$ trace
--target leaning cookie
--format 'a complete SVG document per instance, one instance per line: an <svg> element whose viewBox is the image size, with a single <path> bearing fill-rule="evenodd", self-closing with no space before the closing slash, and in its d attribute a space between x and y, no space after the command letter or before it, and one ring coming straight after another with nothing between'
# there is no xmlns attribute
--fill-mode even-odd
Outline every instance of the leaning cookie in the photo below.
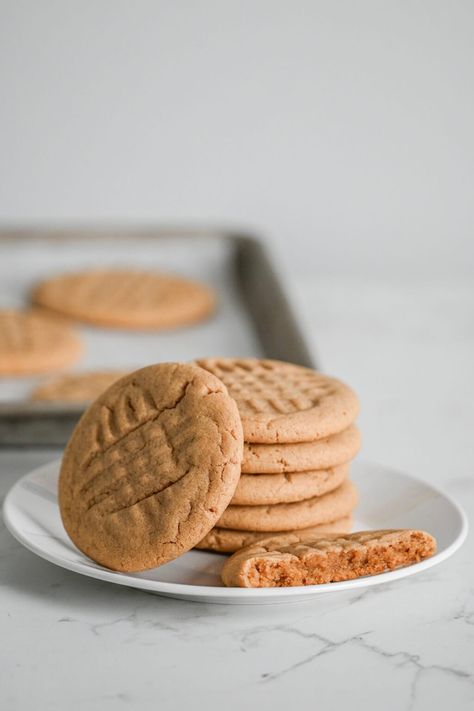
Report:
<svg viewBox="0 0 474 711"><path fill-rule="evenodd" d="M59 484L59 506L64 527L75 545L97 563L117 571L140 571L161 565L177 557L197 544L216 523L231 499L239 478L243 446L242 428L236 405L221 382L209 373L193 365L168 363L148 367L130 374L115 383L92 404L80 420L68 444L62 462Z"/></svg>
<svg viewBox="0 0 474 711"><path fill-rule="evenodd" d="M237 552L226 561L221 573L222 582L229 587L279 587L322 584L352 579L369 575L374 575L418 562L433 555L437 549L435 539L427 532L416 530L378 530L342 535L337 534L316 536L302 532L267 538Z"/></svg>
<svg viewBox="0 0 474 711"><path fill-rule="evenodd" d="M233 553L248 545L254 544L259 541L268 538L269 534L255 531L241 531L214 527L195 548L205 550L210 550L222 553ZM299 533L303 533L315 535L329 533L348 533L352 527L352 516L348 516L329 523L300 530ZM281 531L275 532L271 536L287 535L289 533Z"/></svg>

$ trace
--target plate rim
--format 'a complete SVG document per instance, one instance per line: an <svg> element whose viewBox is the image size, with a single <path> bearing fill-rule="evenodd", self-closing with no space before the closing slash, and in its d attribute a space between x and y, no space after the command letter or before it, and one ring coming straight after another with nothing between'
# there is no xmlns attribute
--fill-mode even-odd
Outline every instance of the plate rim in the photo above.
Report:
<svg viewBox="0 0 474 711"><path fill-rule="evenodd" d="M149 580L125 573L109 570L95 563L89 569L86 562L76 562L48 552L35 543L21 532L12 519L13 499L23 481L44 470L48 471L61 463L61 457L31 470L18 479L9 489L3 501L2 512L5 525L10 534L24 547L39 557L57 566L78 574L103 581L144 590L160 595L173 596L179 599L204 598L228 598L229 602L237 598L241 601L257 602L259 598L274 598L277 603L281 597L303 598L333 592L341 592L390 582L416 574L435 566L452 556L463 544L467 536L469 527L467 515L454 498L437 487L415 476L369 460L359 459L360 465L377 466L394 472L400 477L423 484L435 494L448 502L459 516L460 528L458 536L442 551L436 553L431 557L410 566L399 568L372 576L366 576L350 580L317 585L295 586L272 588L246 588L191 584ZM85 555L77 548L79 555Z"/></svg>

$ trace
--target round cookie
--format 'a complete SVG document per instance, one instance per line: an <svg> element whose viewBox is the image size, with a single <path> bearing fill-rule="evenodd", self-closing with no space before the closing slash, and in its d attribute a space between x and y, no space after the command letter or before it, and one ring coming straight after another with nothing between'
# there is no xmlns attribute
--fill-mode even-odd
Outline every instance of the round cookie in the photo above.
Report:
<svg viewBox="0 0 474 711"><path fill-rule="evenodd" d="M222 553L232 553L240 549L245 546L255 543L264 538L268 538L268 532L242 531L214 527L195 548L205 550L210 550ZM348 516L329 523L300 530L299 532L307 534L336 533L345 533L349 532L352 526L352 517ZM289 532L275 532L275 535L283 535Z"/></svg>
<svg viewBox="0 0 474 711"><path fill-rule="evenodd" d="M349 469L348 463L336 467L320 470L280 474L242 474L230 505L268 505L295 502L322 495L337 488L347 477Z"/></svg>
<svg viewBox="0 0 474 711"><path fill-rule="evenodd" d="M194 365L167 363L147 367L130 374L115 383L92 404L81 418L65 450L59 479L59 505L64 526L71 539L80 550L100 564L119 571L139 571L161 565L177 557L197 544L215 524L229 503L239 479L243 444L241 424L236 404L218 379Z"/></svg>
<svg viewBox="0 0 474 711"><path fill-rule="evenodd" d="M77 403L92 401L103 392L118 379L126 375L126 371L93 371L80 373L64 375L46 383L41 384L32 391L31 398L35 400L48 401L79 402Z"/></svg>
<svg viewBox="0 0 474 711"><path fill-rule="evenodd" d="M81 342L70 327L47 317L32 310L26 311L12 310L0 310L0 375L26 376L53 371L74 363L80 357L82 350Z"/></svg>
<svg viewBox="0 0 474 711"><path fill-rule="evenodd" d="M222 380L237 403L242 421L245 441L265 444L313 441L341 431L349 426L357 416L359 407L357 397L349 387L337 380L304 367L278 361L250 358L246 359L232 358L205 358L197 361L200 366L211 372Z"/></svg>
<svg viewBox="0 0 474 711"><path fill-rule="evenodd" d="M267 506L229 506L224 512L216 525L220 528L225 528L252 531L281 531L296 530L326 523L345 517L351 513L357 502L357 494L355 486L347 479L338 488L319 497L315 497L295 503L285 503Z"/></svg>
<svg viewBox="0 0 474 711"><path fill-rule="evenodd" d="M360 436L359 431L355 425L351 425L341 432L312 442L304 442L293 444L276 444L270 445L244 443L244 456L242 464L242 473L248 473L265 474L291 472L297 472L327 468L347 462L354 458L360 447Z"/></svg>
<svg viewBox="0 0 474 711"><path fill-rule="evenodd" d="M215 308L215 296L211 289L204 285L190 280L164 274L127 270L91 270L82 272L58 276L48 279L37 285L32 294L33 301L41 306L75 319L105 326L136 329L158 329L171 328L191 324L207 318Z"/></svg>

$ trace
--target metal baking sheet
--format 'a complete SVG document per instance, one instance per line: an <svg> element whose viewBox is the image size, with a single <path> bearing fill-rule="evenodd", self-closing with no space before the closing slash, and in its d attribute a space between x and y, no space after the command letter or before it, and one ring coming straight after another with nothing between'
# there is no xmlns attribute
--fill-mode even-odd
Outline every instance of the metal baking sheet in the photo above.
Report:
<svg viewBox="0 0 474 711"><path fill-rule="evenodd" d="M51 275L88 268L117 267L156 269L194 278L206 283L217 291L218 305L216 313L210 320L192 326L169 331L141 332L76 325L85 345L83 359L70 372L108 368L132 370L154 362L185 361L204 356L266 356L310 366L314 365L278 274L263 244L254 236L230 231L164 227L144 230L91 229L35 230L0 230L0 308L27 306L30 289L37 281ZM66 441L83 408L74 404L33 402L28 398L36 384L52 379L50 375L27 378L0 378L0 445L30 444L61 445Z"/></svg>

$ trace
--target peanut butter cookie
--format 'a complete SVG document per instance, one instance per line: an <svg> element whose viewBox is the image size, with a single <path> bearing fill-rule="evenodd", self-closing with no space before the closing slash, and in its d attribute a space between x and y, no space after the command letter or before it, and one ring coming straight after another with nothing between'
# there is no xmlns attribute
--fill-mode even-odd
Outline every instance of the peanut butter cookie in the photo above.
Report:
<svg viewBox="0 0 474 711"><path fill-rule="evenodd" d="M244 458L242 464L242 473L273 473L294 472L321 469L338 465L353 459L359 450L360 444L360 436L359 431L355 425L351 425L341 432L312 442L304 442L293 444L244 444Z"/></svg>
<svg viewBox="0 0 474 711"><path fill-rule="evenodd" d="M433 555L436 550L436 541L430 534L417 530L377 530L342 535L338 534L316 536L300 532L265 539L236 553L225 562L221 575L224 585L243 587L277 587L321 584L346 580L379 573L418 562Z"/></svg>
<svg viewBox="0 0 474 711"><path fill-rule="evenodd" d="M13 310L0 310L0 375L7 376L25 376L54 371L73 363L80 357L82 350L81 342L70 327L62 323L57 322L33 310L25 311Z"/></svg>
<svg viewBox="0 0 474 711"><path fill-rule="evenodd" d="M322 495L337 488L347 477L349 469L348 463L335 467L313 471L277 474L242 474L230 505L241 505L254 506L296 502Z"/></svg>
<svg viewBox="0 0 474 711"><path fill-rule="evenodd" d="M265 506L229 506L222 515L217 524L220 528L254 531L288 531L306 528L330 522L349 515L357 504L357 494L355 486L347 479L336 489L325 494L294 503L284 503Z"/></svg>
<svg viewBox="0 0 474 711"><path fill-rule="evenodd" d="M198 364L222 380L237 403L242 421L245 441L265 444L313 441L342 431L352 423L357 415L359 407L356 395L349 387L337 380L307 368L278 361L250 358L246 359L232 358L209 358L199 360Z"/></svg>
<svg viewBox="0 0 474 711"><path fill-rule="evenodd" d="M71 374L67 374L40 385L33 390L31 396L32 400L75 402L79 403L92 401L116 381L125 375L126 371L96 371Z"/></svg>
<svg viewBox="0 0 474 711"><path fill-rule="evenodd" d="M142 271L122 270L93 270L63 275L48 279L37 285L32 294L33 301L39 305L74 319L104 326L135 329L164 329L187 325L203 320L211 314L215 306L215 297L213 291L204 285L187 279L163 274Z"/></svg>
<svg viewBox="0 0 474 711"><path fill-rule="evenodd" d="M161 565L177 557L197 544L217 522L232 497L239 478L243 444L241 425L237 407L222 383L211 374L194 365L170 363L150 366L132 373L115 383L92 404L78 423L64 454L59 480L59 500L61 516L67 532L77 547L96 562L118 571L139 571Z"/></svg>

